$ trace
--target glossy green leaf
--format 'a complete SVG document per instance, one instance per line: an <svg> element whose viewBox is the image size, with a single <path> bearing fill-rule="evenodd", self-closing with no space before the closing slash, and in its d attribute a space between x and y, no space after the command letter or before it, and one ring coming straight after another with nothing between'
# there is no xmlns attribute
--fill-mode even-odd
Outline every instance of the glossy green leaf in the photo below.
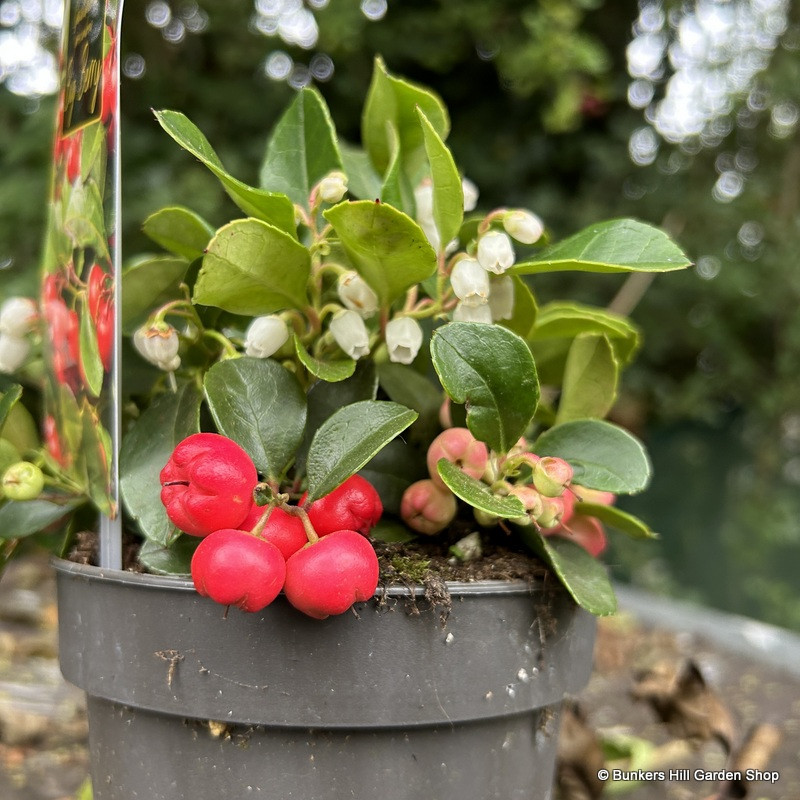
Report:
<svg viewBox="0 0 800 800"><path fill-rule="evenodd" d="M0 540L23 538L37 533L62 518L73 510L81 502L76 500L66 504L59 504L43 499L38 499L27 501L17 501L9 500L0 506Z"/></svg>
<svg viewBox="0 0 800 800"><path fill-rule="evenodd" d="M529 261L516 264L512 270L518 274L527 274L567 270L573 270L603 273L626 272L663 272L687 268L691 263L680 248L662 231L650 225L631 219L616 219L593 225L553 246L547 248Z"/></svg>
<svg viewBox="0 0 800 800"><path fill-rule="evenodd" d="M157 120L164 130L182 147L197 158L217 177L232 200L245 214L271 224L295 237L296 229L293 203L285 194L277 194L254 188L231 176L224 168L218 156L201 131L184 114L173 111L165 110L154 112Z"/></svg>
<svg viewBox="0 0 800 800"><path fill-rule="evenodd" d="M381 178L372 165L368 154L359 148L340 142L340 148L343 168L348 178L348 190L351 196L360 199L374 200L380 197L382 183Z"/></svg>
<svg viewBox="0 0 800 800"><path fill-rule="evenodd" d="M311 267L309 251L290 236L272 225L255 219L234 220L219 229L209 244L194 289L193 302L218 307L234 313L252 316L261 315L287 308L304 308L308 304L306 289Z"/></svg>
<svg viewBox="0 0 800 800"><path fill-rule="evenodd" d="M120 487L122 498L129 514L135 520L146 538L165 547L174 538L176 531L159 499L161 488L159 475L177 444L190 435L199 431L199 413L201 396L194 384L182 384L176 393L168 393L158 396L149 408L145 410L123 439L120 455Z"/></svg>
<svg viewBox="0 0 800 800"><path fill-rule="evenodd" d="M295 334L294 339L295 350L300 361L312 375L322 380L333 383L345 380L355 372L356 361L352 359L340 359L326 362L316 358L311 355L297 336Z"/></svg>
<svg viewBox="0 0 800 800"><path fill-rule="evenodd" d="M644 521L614 506L585 502L576 502L574 512L593 517L634 539L655 539L659 538L658 534L650 529Z"/></svg>
<svg viewBox="0 0 800 800"><path fill-rule="evenodd" d="M446 108L440 98L421 86L390 75L381 59L377 57L362 117L362 140L373 163L380 173L385 172L392 156L392 144L389 129L393 127L399 137L401 149L407 162L406 174L412 175L417 164L421 162L424 155L423 134L416 115L417 108L421 109L439 136L444 140L449 132L449 119Z"/></svg>
<svg viewBox="0 0 800 800"><path fill-rule="evenodd" d="M533 292L520 276L511 275L514 287L514 304L511 319L499 322L502 326L507 328L523 338L527 339L537 318L538 308Z"/></svg>
<svg viewBox="0 0 800 800"><path fill-rule="evenodd" d="M378 365L378 376L380 384L383 389L392 400L415 410L422 415L437 415L444 397L440 386L417 371L413 367L397 363L385 362Z"/></svg>
<svg viewBox="0 0 800 800"><path fill-rule="evenodd" d="M574 338L568 354L564 372L561 396L556 417L556 424L580 419L605 417L616 400L620 369L608 338L602 335L586 334Z"/></svg>
<svg viewBox="0 0 800 800"><path fill-rule="evenodd" d="M260 173L260 183L263 188L288 196L294 203L308 208L308 200L312 187L330 172L343 169L342 162L337 143L335 129L326 103L317 90L310 88L301 90L278 122L270 138Z"/></svg>
<svg viewBox="0 0 800 800"><path fill-rule="evenodd" d="M496 452L507 452L526 431L536 410L539 398L539 385L534 361L527 344L516 334L500 326L475 323L454 322L435 330L431 343L431 351L434 367L445 390L455 403L465 403L467 407L467 425L475 437L487 443Z"/></svg>
<svg viewBox="0 0 800 800"><path fill-rule="evenodd" d="M498 517L506 519L512 519L525 516L525 509L521 501L513 496L500 496L494 495L486 484L466 474L457 466L446 459L441 458L436 466L439 475L450 490L459 498L473 507Z"/></svg>
<svg viewBox="0 0 800 800"><path fill-rule="evenodd" d="M306 464L308 483L308 501L312 502L330 492L365 465L379 450L410 425L417 417L416 412L392 402L367 400L348 405L338 410L321 425L314 436L309 449Z"/></svg>
<svg viewBox="0 0 800 800"><path fill-rule="evenodd" d="M417 112L423 133L425 150L430 167L431 177L433 184L433 215L443 248L458 235L463 219L464 209L463 188L461 178L451 153L431 123L418 106Z"/></svg>
<svg viewBox="0 0 800 800"><path fill-rule="evenodd" d="M608 576L607 568L580 546L564 537L556 536L544 537L531 527L521 529L523 539L534 552L541 557L554 572L578 605L597 616L606 616L614 614L617 609L617 600Z"/></svg>
<svg viewBox="0 0 800 800"><path fill-rule="evenodd" d="M406 441L404 436L393 440L380 450L358 473L372 484L380 496L385 515L391 514L399 517L403 494L413 481L427 477L427 469L418 449L413 447Z"/></svg>
<svg viewBox="0 0 800 800"><path fill-rule="evenodd" d="M94 323L87 307L84 303L80 313L79 336L80 357L85 387L92 396L98 397L102 388L104 371L99 353L97 337Z"/></svg>
<svg viewBox="0 0 800 800"><path fill-rule="evenodd" d="M573 468L575 482L585 487L621 494L632 494L642 491L648 484L651 473L650 461L643 445L637 438L617 425L599 420L576 420L557 425L540 435L531 449L540 456L555 456L565 459Z"/></svg>
<svg viewBox="0 0 800 800"><path fill-rule="evenodd" d="M370 538L379 541L390 543L406 543L412 541L417 538L417 535L404 525L397 521L386 519L381 519L370 531Z"/></svg>
<svg viewBox="0 0 800 800"><path fill-rule="evenodd" d="M356 368L353 375L340 382L332 383L322 380L316 381L309 389L307 395L307 420L303 441L298 451L295 468L300 474L304 473L307 453L314 435L321 425L340 408L364 400L372 400L376 399L378 384L373 360L362 360L356 363Z"/></svg>
<svg viewBox="0 0 800 800"><path fill-rule="evenodd" d="M201 540L197 537L181 535L167 546L148 540L144 542L137 555L138 560L152 573L157 574L187 577L191 576L191 559Z"/></svg>
<svg viewBox="0 0 800 800"><path fill-rule="evenodd" d="M378 295L383 303L390 303L399 297L409 288L435 273L437 266L437 257L421 228L409 217L391 206L367 201L343 202L327 210L324 215L332 225L354 267Z"/></svg>
<svg viewBox="0 0 800 800"><path fill-rule="evenodd" d="M259 471L270 478L279 479L292 462L303 436L306 420L306 398L295 376L274 360L245 357L216 363L205 375L204 388L209 407L219 432L234 440L249 454Z"/></svg>
<svg viewBox="0 0 800 800"><path fill-rule="evenodd" d="M586 333L593 333L607 336L611 342L617 357L622 364L629 363L639 346L640 337L638 328L627 318L600 308L569 302L551 302L541 307L536 317L534 327L527 339L532 342L544 341L561 338L571 338Z"/></svg>
<svg viewBox="0 0 800 800"><path fill-rule="evenodd" d="M399 142L399 138L394 130L390 128L390 139L392 143L392 156L382 183L380 195L381 202L388 204L410 216L414 214L414 202L413 189L403 169L402 151Z"/></svg>
<svg viewBox="0 0 800 800"><path fill-rule="evenodd" d="M129 265L123 273L121 294L122 314L121 313L123 333L130 334L138 327L143 324L152 311L169 301L180 297L179 287L190 265L185 259L174 257L147 257Z"/></svg>
<svg viewBox="0 0 800 800"><path fill-rule="evenodd" d="M185 207L175 206L161 209L146 218L141 229L152 240L168 251L191 261L202 256L214 233L214 228L196 213Z"/></svg>
<svg viewBox="0 0 800 800"><path fill-rule="evenodd" d="M22 387L17 384L12 384L0 397L0 430L1 432L12 409L22 396Z"/></svg>

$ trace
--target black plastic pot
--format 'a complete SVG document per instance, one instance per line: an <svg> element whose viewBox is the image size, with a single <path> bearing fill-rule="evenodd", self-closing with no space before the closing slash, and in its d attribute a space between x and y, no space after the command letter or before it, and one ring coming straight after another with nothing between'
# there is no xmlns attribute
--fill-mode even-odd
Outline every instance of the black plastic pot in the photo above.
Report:
<svg viewBox="0 0 800 800"><path fill-rule="evenodd" d="M104 570L57 560L61 667L65 677L88 693L91 763L95 800L212 800L257 797L273 800L406 800L491 800L548 799L554 775L558 712L564 694L582 689L590 674L595 621L563 593L514 583L449 584L454 606L446 622L421 597L415 614L408 590L390 590L387 597L357 605L355 612L317 622L293 610L282 597L258 615L229 611L195 594L190 581Z"/></svg>

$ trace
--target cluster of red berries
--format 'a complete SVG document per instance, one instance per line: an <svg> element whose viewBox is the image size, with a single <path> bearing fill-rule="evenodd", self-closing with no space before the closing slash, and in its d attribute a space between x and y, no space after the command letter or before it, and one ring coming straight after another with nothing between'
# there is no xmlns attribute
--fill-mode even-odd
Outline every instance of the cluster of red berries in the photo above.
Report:
<svg viewBox="0 0 800 800"><path fill-rule="evenodd" d="M161 474L161 499L173 524L186 533L203 538L192 559L191 574L198 593L224 605L234 605L251 613L265 608L283 590L288 602L305 614L318 619L346 612L354 603L372 598L376 589L379 569L376 553L366 536L382 515L382 503L373 485L355 474L332 492L309 505L304 494L296 507L284 503L267 509L254 504L253 495L258 479L256 468L246 452L236 443L220 434L201 433L190 436L177 445Z"/></svg>

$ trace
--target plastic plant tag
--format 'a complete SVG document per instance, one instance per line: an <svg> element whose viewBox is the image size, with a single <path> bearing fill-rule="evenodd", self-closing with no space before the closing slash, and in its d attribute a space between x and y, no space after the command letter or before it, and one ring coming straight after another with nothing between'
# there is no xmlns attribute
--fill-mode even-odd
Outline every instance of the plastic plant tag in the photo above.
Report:
<svg viewBox="0 0 800 800"><path fill-rule="evenodd" d="M119 284L119 211L120 207L118 107L118 41L122 0L65 0L64 27L61 50L61 72L55 133L49 215L42 261L41 307L44 327L45 359L45 425L57 435L59 447L52 451L101 512L101 566L119 568L121 559L117 462L119 431L119 314L116 288Z"/></svg>

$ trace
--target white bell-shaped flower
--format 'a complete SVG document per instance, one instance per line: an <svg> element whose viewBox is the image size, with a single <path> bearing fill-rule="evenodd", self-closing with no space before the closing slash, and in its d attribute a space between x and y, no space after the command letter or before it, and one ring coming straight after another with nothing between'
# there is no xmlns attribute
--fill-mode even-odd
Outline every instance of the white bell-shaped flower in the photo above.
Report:
<svg viewBox="0 0 800 800"><path fill-rule="evenodd" d="M507 234L497 231L490 231L478 239L477 258L483 269L496 274L501 274L513 265L515 257L513 246L511 240Z"/></svg>
<svg viewBox="0 0 800 800"><path fill-rule="evenodd" d="M269 358L285 344L289 337L289 330L283 319L276 315L268 315L255 318L247 328L244 345L246 355L258 358Z"/></svg>
<svg viewBox="0 0 800 800"><path fill-rule="evenodd" d="M491 278L490 287L490 292L488 300L491 316L493 321L511 319L513 313L515 296L514 289L514 280L509 274Z"/></svg>
<svg viewBox="0 0 800 800"><path fill-rule="evenodd" d="M491 324L492 318L490 309L488 302L480 305L467 305L463 302L459 302L453 312L453 320L460 322L474 322Z"/></svg>
<svg viewBox="0 0 800 800"><path fill-rule="evenodd" d="M0 307L0 332L19 338L23 337L32 330L38 314L37 306L32 299L24 297L10 297Z"/></svg>
<svg viewBox="0 0 800 800"><path fill-rule="evenodd" d="M334 171L327 174L318 184L318 197L325 202L333 204L339 202L344 196L348 189L347 177L342 171Z"/></svg>
<svg viewBox="0 0 800 800"><path fill-rule="evenodd" d="M416 357L421 347L424 337L422 328L417 321L409 317L396 317L387 323L385 330L385 338L390 360L402 364L411 364Z"/></svg>
<svg viewBox="0 0 800 800"><path fill-rule="evenodd" d="M181 361L178 352L180 344L177 332L172 326L166 323L159 323L150 327L144 326L140 328L134 333L133 342L138 352L148 361L162 370L172 372L180 366Z"/></svg>
<svg viewBox="0 0 800 800"><path fill-rule="evenodd" d="M451 272L450 279L453 290L460 301L466 305L480 305L486 303L490 290L489 276L485 269L474 258L462 258L456 263Z"/></svg>
<svg viewBox="0 0 800 800"><path fill-rule="evenodd" d="M464 202L464 211L469 212L473 211L477 205L477 203L479 196L479 190L475 183L464 176L462 179L462 187Z"/></svg>
<svg viewBox="0 0 800 800"><path fill-rule="evenodd" d="M369 336L363 318L354 310L344 310L337 313L330 322L330 331L338 345L347 355L356 360L370 353L369 342Z"/></svg>
<svg viewBox="0 0 800 800"><path fill-rule="evenodd" d="M358 313L365 318L372 316L378 309L378 296L374 291L356 271L349 271L339 276L337 287L339 298L345 307Z"/></svg>
<svg viewBox="0 0 800 800"><path fill-rule="evenodd" d="M517 209L509 212L503 218L503 225L507 233L520 242L526 244L532 244L538 241L544 233L544 225L541 219L536 215L529 211L521 209Z"/></svg>
<svg viewBox="0 0 800 800"><path fill-rule="evenodd" d="M28 339L16 336L4 332L0 334L0 372L5 373L13 373L20 368L28 356L32 345Z"/></svg>

